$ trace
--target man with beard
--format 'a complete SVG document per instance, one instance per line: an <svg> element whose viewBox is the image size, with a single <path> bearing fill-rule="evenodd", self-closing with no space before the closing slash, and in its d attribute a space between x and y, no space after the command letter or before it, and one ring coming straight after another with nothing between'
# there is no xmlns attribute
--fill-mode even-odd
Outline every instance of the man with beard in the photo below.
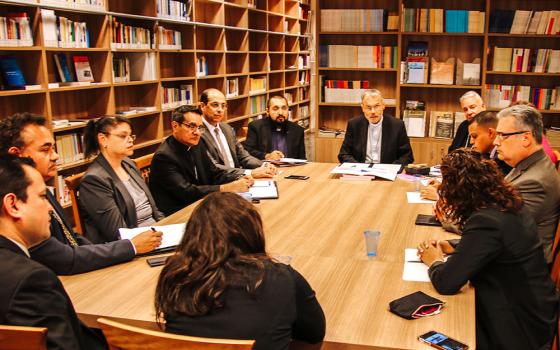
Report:
<svg viewBox="0 0 560 350"><path fill-rule="evenodd" d="M306 159L304 136L304 129L295 123L287 120L288 114L288 101L282 96L277 95L270 98L267 102L267 112L270 118L265 118L251 122L248 127L248 134L245 144L245 148L256 158L268 160L278 160L285 157L301 159Z"/></svg>
<svg viewBox="0 0 560 350"><path fill-rule="evenodd" d="M338 156L339 162L364 163L370 163L399 164L406 165L414 161L412 149L406 131L403 121L393 117L384 113L385 106L383 100L383 96L379 90L374 89L363 92L361 106L363 114L349 120L347 125L345 137Z"/></svg>

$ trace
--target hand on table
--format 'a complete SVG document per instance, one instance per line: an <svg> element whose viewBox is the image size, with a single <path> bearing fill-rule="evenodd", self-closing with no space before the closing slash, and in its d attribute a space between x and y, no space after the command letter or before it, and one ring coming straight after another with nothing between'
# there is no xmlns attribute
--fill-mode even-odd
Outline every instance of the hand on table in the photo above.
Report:
<svg viewBox="0 0 560 350"><path fill-rule="evenodd" d="M220 186L220 191L225 192L247 192L254 182L253 178L249 176L245 176L227 184L224 184Z"/></svg>
<svg viewBox="0 0 560 350"><path fill-rule="evenodd" d="M417 246L418 251L417 253L420 258L426 265L431 266L434 262L439 261L444 262L444 255L442 246L437 241L433 240L429 240L421 243ZM448 247L444 245L447 249Z"/></svg>
<svg viewBox="0 0 560 350"><path fill-rule="evenodd" d="M420 194L422 199L433 200L438 200L439 196L437 191L440 184L436 180L432 179L431 179L428 184L428 185L421 189Z"/></svg>
<svg viewBox="0 0 560 350"><path fill-rule="evenodd" d="M265 160L278 160L285 157L283 153L280 151L276 150L272 151L272 152L265 155Z"/></svg>
<svg viewBox="0 0 560 350"><path fill-rule="evenodd" d="M277 168L273 165L269 163L265 163L260 167L256 168L251 171L251 176L254 178L270 178L274 177L277 173Z"/></svg>

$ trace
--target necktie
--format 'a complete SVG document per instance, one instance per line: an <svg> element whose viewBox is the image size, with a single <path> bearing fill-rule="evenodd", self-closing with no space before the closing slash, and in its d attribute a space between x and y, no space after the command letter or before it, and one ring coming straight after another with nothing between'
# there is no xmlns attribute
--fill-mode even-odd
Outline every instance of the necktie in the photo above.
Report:
<svg viewBox="0 0 560 350"><path fill-rule="evenodd" d="M76 240L72 234L67 228L58 214L54 209L51 213L51 215L60 225L61 226L65 236L71 246L75 247L79 246Z"/></svg>
<svg viewBox="0 0 560 350"><path fill-rule="evenodd" d="M216 134L216 138L222 158L224 161L224 165L226 165L228 167L233 168L234 166L229 160L220 136L220 129L216 127L214 130L215 134Z"/></svg>

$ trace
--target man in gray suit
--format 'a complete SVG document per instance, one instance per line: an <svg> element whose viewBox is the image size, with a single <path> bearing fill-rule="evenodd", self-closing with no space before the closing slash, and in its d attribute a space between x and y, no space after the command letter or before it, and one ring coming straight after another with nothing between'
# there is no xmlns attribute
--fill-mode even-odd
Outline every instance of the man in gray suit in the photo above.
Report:
<svg viewBox="0 0 560 350"><path fill-rule="evenodd" d="M227 108L226 98L219 90L211 88L203 91L200 97L200 108L203 113L203 122L206 128L207 132L203 133L201 138L208 150L208 154L217 167L239 175L249 175L255 178L268 178L273 177L276 173L276 168L272 165L268 163L264 163L247 152L238 140L232 127L226 123L222 122Z"/></svg>
<svg viewBox="0 0 560 350"><path fill-rule="evenodd" d="M523 105L518 105L501 110L498 115L499 121L496 130L496 137L494 141L500 158L513 168L506 177L519 191L523 198L525 206L529 210L537 224L547 262L551 262L554 254L551 250L554 240L558 222L560 207L560 180L555 168L543 150L541 143L543 129L542 116L536 109Z"/></svg>

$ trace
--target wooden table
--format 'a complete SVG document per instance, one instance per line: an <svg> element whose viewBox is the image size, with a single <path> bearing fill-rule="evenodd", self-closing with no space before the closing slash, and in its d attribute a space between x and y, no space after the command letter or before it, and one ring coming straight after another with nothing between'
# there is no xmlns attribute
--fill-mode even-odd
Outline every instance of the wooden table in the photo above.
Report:
<svg viewBox="0 0 560 350"><path fill-rule="evenodd" d="M429 283L402 281L402 274L405 248L414 248L420 240L432 238L438 239L457 238L438 228L414 225L416 214L431 214L431 206L426 204L408 204L405 192L412 189L412 184L403 180L389 181L344 181L333 178L329 173L335 164L313 163L304 166L282 169L283 173L277 179L280 196L279 200L264 200L257 204L264 221L268 252L272 255L287 255L292 257L291 265L304 275L314 289L326 315L327 330L322 349L431 349L417 340L417 336L431 330L437 330L468 344L471 348L475 348L475 321L474 290L466 285L458 295L441 297ZM81 318L92 321L100 315L131 320L154 322L154 290L161 267L150 268L141 257L131 262L80 275L60 277ZM445 301L446 305L441 314L416 320L405 320L387 311L391 300L419 290ZM367 229L381 230L378 258L370 259L366 258L363 232ZM161 224L185 222L194 209L190 206L161 221ZM306 181L283 179L288 174L309 175L310 179Z"/></svg>

